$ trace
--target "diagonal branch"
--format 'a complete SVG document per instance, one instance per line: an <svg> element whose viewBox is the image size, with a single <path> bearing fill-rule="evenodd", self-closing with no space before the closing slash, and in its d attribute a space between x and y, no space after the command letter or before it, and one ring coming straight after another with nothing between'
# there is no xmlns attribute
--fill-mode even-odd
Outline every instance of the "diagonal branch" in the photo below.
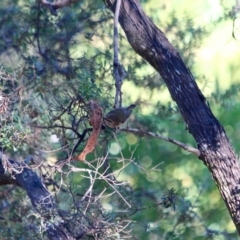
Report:
<svg viewBox="0 0 240 240"><path fill-rule="evenodd" d="M121 128L121 131L133 133L137 135L144 136L148 136L159 139L172 143L176 145L189 152L194 154L198 157L200 157L200 151L197 149L193 147L188 145L181 142L168 137L163 136L163 135L151 132L145 131L139 129L129 128Z"/></svg>
<svg viewBox="0 0 240 240"><path fill-rule="evenodd" d="M55 206L55 204L51 194L45 186L40 177L34 172L23 162L20 163L16 161L8 159L4 154L0 153L0 186L2 185L13 184L20 187L25 190L27 194L30 199L32 204L35 209L40 215L43 222L46 227L46 232L50 240L62 239L63 240L74 240L74 239L62 223L63 221L59 215Z"/></svg>

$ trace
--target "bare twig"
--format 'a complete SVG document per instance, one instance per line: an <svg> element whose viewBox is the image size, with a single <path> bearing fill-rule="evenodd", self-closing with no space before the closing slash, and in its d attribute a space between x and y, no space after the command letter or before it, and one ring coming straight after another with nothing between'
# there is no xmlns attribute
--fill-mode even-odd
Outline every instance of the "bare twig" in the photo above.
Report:
<svg viewBox="0 0 240 240"><path fill-rule="evenodd" d="M121 193L117 190L117 186L124 185L126 184L123 181L122 183L109 180L108 176L105 175L105 173L100 173L99 169L103 166L104 162L104 159L99 159L99 165L95 167L88 162L85 163L87 164L93 168L93 170L84 168L79 168L72 166L71 169L72 172L87 172L89 173L89 177L84 177L90 179L90 183L91 185L86 193L83 198L85 198L92 189L92 187L96 179L103 180L114 190L114 194L115 192L125 203L130 209L131 207L131 206ZM94 177L91 176L94 175Z"/></svg>
<svg viewBox="0 0 240 240"><path fill-rule="evenodd" d="M144 131L139 129L129 128L121 128L122 131L129 132L139 135L144 136L148 136L160 139L174 144L180 147L189 152L194 154L199 157L201 153L200 152L199 150L193 147L186 144L173 139L168 137L163 136L163 135L151 132Z"/></svg>

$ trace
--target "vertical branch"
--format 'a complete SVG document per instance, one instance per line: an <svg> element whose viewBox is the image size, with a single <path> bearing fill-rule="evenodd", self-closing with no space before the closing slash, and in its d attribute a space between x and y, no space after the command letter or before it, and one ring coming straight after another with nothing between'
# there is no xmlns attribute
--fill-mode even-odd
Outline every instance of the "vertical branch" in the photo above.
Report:
<svg viewBox="0 0 240 240"><path fill-rule="evenodd" d="M118 55L118 23L119 13L121 5L121 1L123 0L117 0L115 12L114 21L114 38L113 42L114 48L113 67L113 71L115 80L115 86L116 90L115 99L114 108L117 108L122 106L122 94L121 89L124 78L126 77L126 73L123 67L119 62Z"/></svg>

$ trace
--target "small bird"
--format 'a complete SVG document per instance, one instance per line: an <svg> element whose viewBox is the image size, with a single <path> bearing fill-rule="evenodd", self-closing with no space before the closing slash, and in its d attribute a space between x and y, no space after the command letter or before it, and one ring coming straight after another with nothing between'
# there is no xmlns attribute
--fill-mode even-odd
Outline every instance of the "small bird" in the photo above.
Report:
<svg viewBox="0 0 240 240"><path fill-rule="evenodd" d="M130 116L132 112L133 111L131 110L137 106L135 104L131 104L131 105L127 107L117 108L112 110L108 113L104 119L104 121L105 125L111 128L115 128L122 125L123 124L127 121Z"/></svg>

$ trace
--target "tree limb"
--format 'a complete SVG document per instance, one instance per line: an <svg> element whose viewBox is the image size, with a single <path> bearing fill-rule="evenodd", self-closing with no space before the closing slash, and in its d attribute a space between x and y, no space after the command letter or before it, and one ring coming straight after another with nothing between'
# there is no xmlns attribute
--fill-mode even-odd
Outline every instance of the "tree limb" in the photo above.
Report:
<svg viewBox="0 0 240 240"><path fill-rule="evenodd" d="M181 142L168 137L163 136L163 135L151 132L145 131L139 129L129 128L121 128L121 132L122 131L133 133L142 136L148 136L163 140L174 144L189 152L195 154L198 158L200 155L200 151L197 149L193 147L188 145Z"/></svg>
<svg viewBox="0 0 240 240"><path fill-rule="evenodd" d="M66 240L72 240L74 239L68 231L64 226L63 221L58 214L55 204L50 192L47 189L42 181L35 172L34 172L23 162L20 163L13 160L8 159L5 155L1 153L0 156L0 185L13 184L18 186L25 190L27 194L30 199L32 204L35 209L40 215L46 228L45 230L50 240L55 240L59 239Z"/></svg>

